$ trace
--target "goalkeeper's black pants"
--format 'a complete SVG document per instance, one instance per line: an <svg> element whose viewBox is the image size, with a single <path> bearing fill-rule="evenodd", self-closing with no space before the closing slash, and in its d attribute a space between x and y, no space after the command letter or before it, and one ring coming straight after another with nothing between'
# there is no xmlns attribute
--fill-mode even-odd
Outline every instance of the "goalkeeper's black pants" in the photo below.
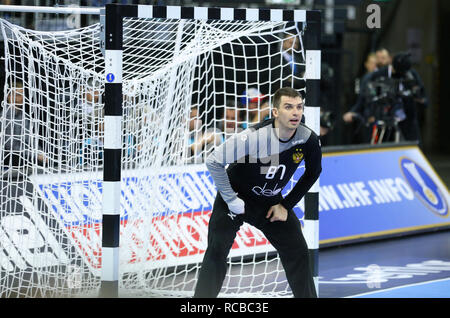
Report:
<svg viewBox="0 0 450 318"><path fill-rule="evenodd" d="M308 249L301 230L300 222L292 210L288 211L288 218L286 222L280 221L270 222L266 217L269 207L262 207L250 202L245 201L245 214L229 217L230 212L226 203L218 193L214 203L213 209L208 228L208 245L206 250L196 286L194 297L199 298L208 298L217 297L221 289L227 270L227 257L232 246L237 232L244 221L260 229L278 252L289 284L294 296L300 298L317 297L309 261Z"/></svg>

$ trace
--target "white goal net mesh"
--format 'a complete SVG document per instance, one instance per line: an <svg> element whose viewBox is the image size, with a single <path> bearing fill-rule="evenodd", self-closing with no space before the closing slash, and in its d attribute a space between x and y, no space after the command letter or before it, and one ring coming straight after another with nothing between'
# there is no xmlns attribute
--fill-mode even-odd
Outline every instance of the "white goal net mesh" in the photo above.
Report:
<svg viewBox="0 0 450 318"><path fill-rule="evenodd" d="M123 63L122 178L119 288L121 296L192 296L207 240L207 226L216 190L203 162L209 152L231 135L271 115L269 107L275 89L288 85L304 90L305 59L300 30L296 24L281 22L213 21L149 19L124 19L123 40ZM0 20L4 46L4 84L0 123L0 163L2 176L0 183L0 297L65 297L97 295L100 285L101 249L104 89L105 67L100 44L100 25L62 32L36 32ZM278 257L262 233L245 223L239 231L229 257L230 264L221 295L232 296L287 296L291 293ZM295 58L285 58L286 52Z"/></svg>

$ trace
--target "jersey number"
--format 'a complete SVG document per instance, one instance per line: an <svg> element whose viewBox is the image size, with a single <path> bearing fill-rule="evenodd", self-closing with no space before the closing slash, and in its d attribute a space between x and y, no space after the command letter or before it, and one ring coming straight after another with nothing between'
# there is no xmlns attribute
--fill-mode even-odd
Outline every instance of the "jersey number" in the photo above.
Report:
<svg viewBox="0 0 450 318"><path fill-rule="evenodd" d="M266 174L265 178L268 179L272 179L274 178L276 173L278 172L279 168L282 168L282 172L280 178L280 180L283 179L285 173L286 167L284 164L282 164L278 166L270 166Z"/></svg>

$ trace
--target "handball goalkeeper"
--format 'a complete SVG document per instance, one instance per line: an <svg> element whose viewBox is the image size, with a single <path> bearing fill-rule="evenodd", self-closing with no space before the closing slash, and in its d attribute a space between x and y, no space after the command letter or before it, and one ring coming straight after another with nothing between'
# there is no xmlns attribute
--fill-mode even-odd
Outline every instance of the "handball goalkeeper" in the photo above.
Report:
<svg viewBox="0 0 450 318"><path fill-rule="evenodd" d="M299 220L293 211L294 207L310 189L321 173L321 160L322 156L319 138L313 131L301 123L304 107L302 96L293 88L282 88L276 91L273 98L272 118L257 124L230 138L216 149L206 160L206 164L218 190L208 228L208 243L196 287L194 297L217 297L221 289L227 271L227 257L240 226L246 222L261 230L278 252L294 297L317 297L309 262L308 251ZM304 159L305 165L305 172L285 198L280 193Z"/></svg>

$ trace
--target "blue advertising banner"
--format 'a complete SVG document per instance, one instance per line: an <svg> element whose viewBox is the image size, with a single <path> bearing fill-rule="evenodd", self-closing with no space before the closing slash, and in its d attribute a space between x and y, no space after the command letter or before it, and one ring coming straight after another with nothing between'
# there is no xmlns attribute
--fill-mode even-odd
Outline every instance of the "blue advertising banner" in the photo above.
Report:
<svg viewBox="0 0 450 318"><path fill-rule="evenodd" d="M415 146L401 146L394 148L379 148L324 153L319 184L319 233L320 246L331 245L446 227L450 227L448 190L419 149ZM209 218L217 189L204 164L177 167L169 166L155 173L148 169L123 171L121 191L121 271L130 272L143 267L150 268L200 262L206 247ZM1 220L0 231L18 232L15 227L1 227L2 224L27 224L24 234L39 231L43 237L51 237L57 227L64 238L42 241L73 247L94 274L101 269L102 192L103 188L102 175L99 170L97 173L88 173L30 176L29 193L36 193L35 197L17 193L16 206L21 208ZM238 234L229 255L238 256L273 251L273 247L258 229L244 223ZM282 192L283 196L289 191L304 172L304 166L300 167ZM294 209L298 217L303 221L303 199ZM26 252L26 247L16 244ZM46 221L41 223L39 216ZM13 251L6 251L11 256ZM15 262L21 261L19 256Z"/></svg>
<svg viewBox="0 0 450 318"><path fill-rule="evenodd" d="M323 155L323 169L320 179L319 215L320 223L320 245L348 241L352 241L390 235L450 226L449 209L449 191L417 146L403 146L394 148L381 148L333 153L327 153ZM296 206L296 212L301 218L301 206ZM302 168L296 173L303 174Z"/></svg>

